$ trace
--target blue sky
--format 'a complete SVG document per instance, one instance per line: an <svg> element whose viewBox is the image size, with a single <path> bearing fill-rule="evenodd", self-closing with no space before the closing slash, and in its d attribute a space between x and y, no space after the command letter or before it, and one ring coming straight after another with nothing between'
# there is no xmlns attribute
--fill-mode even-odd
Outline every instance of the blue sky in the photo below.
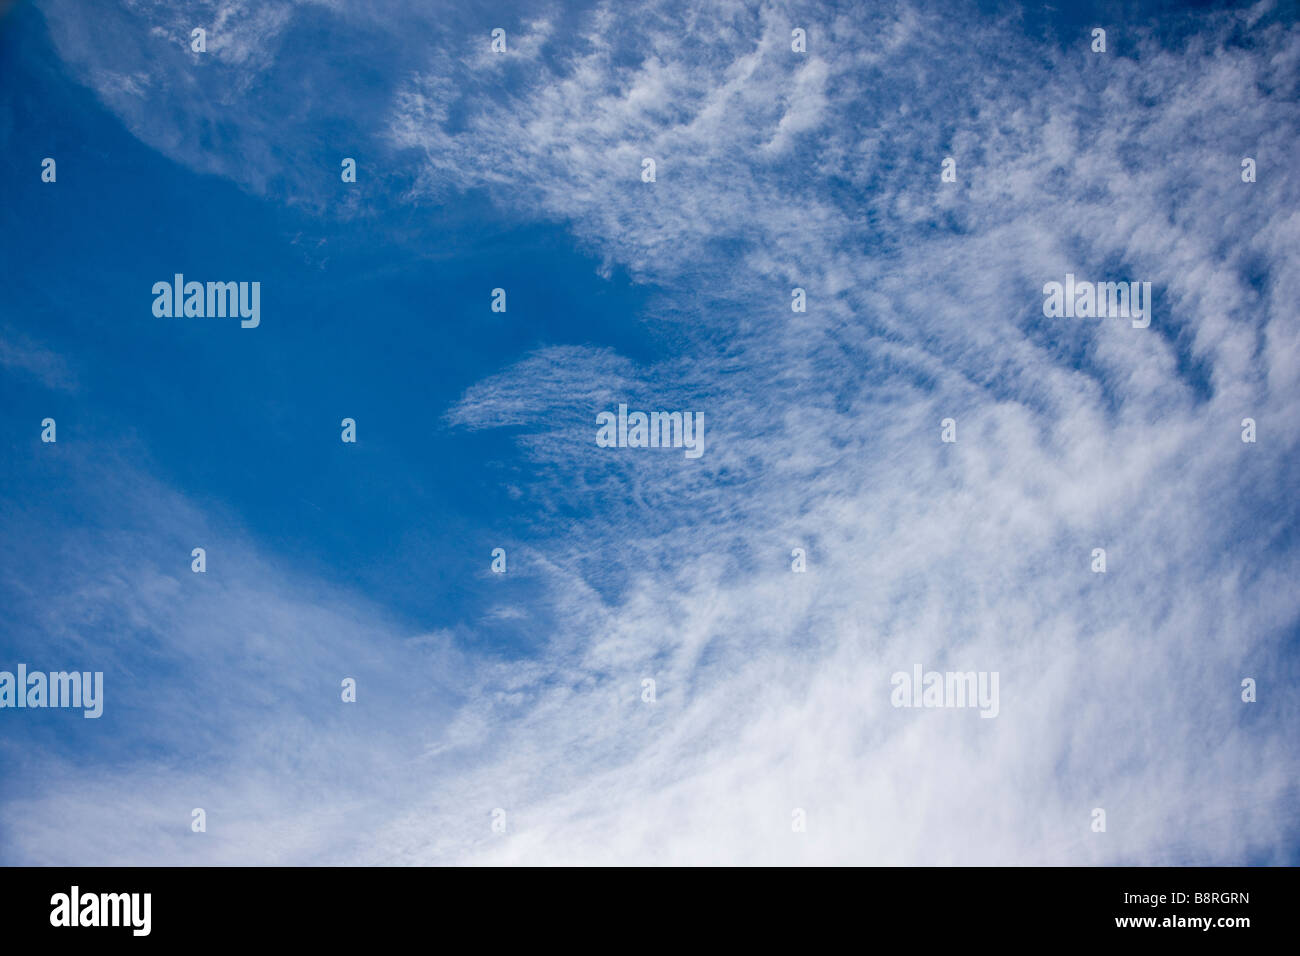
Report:
<svg viewBox="0 0 1300 956"><path fill-rule="evenodd" d="M1300 33L1290 6L1021 9L1013 5L642 6L75 2L13 4L0 19L0 136L7 291L1 313L0 668L103 670L106 702L99 721L61 710L0 710L0 861L11 863L421 863L466 862L1195 863L1296 862L1296 452L1300 429L1296 150ZM889 675L913 666L1001 673L1000 715L891 708ZM1044 318L1041 288L1065 275L1153 282L1153 323ZM595 414L618 406L704 412L706 455L596 447ZM151 285L180 271L190 279L260 281L262 322L153 316ZM191 27L208 29L207 52L189 51ZM207 809L209 832L190 832L191 808ZM1107 574L1089 571L1092 548L1107 548ZM1239 700L1243 677L1259 681L1258 703ZM358 160L358 182L340 182L342 157ZM1092 808L1107 808L1108 832L1089 831ZM1241 182L1241 157L1258 160L1258 182ZM1107 53L1089 50L1092 27L1107 28ZM952 416L960 440L941 444L939 421ZM357 420L357 444L338 440L343 417ZM340 701L341 678L357 678L357 703ZM490 52L491 28L506 29L508 53ZM1259 441L1240 442L1242 417L1258 421ZM808 52L789 50L794 26L808 29ZM807 810L808 832L790 833L791 809ZM58 443L39 441L44 417L57 419ZM490 573L494 547L508 551L508 573ZM793 287L807 290L808 313L790 312ZM40 182L43 157L57 159L57 183ZM202 546L209 570L191 574L190 549ZM957 183L939 181L945 156L957 158ZM808 573L790 572L794 547L808 551ZM657 182L640 181L644 156L657 159Z"/></svg>

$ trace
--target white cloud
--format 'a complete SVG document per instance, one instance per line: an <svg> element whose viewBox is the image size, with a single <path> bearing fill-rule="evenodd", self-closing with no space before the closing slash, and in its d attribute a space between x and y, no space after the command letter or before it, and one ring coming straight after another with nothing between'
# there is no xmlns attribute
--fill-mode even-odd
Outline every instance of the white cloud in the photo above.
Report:
<svg viewBox="0 0 1300 956"><path fill-rule="evenodd" d="M0 328L0 367L28 374L42 383L47 388L74 393L78 388L76 376L65 359L15 330Z"/></svg>

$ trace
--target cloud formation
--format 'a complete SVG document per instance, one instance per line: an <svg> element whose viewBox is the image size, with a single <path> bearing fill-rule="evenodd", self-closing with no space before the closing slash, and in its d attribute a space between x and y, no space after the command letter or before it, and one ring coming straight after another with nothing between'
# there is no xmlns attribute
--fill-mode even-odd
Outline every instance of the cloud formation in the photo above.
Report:
<svg viewBox="0 0 1300 956"><path fill-rule="evenodd" d="M1288 697L1297 619L1294 480L1300 347L1297 193L1280 164L1296 152L1298 29L1259 9L1199 15L1177 31L1111 27L1111 54L1090 54L1085 33L1059 42L905 3L873 17L795 15L778 6L657 4L627 18L615 4L530 20L506 61L444 35L411 74L395 79L379 130L391 162L419 164L408 198L434 206L450 192L480 189L519 218L564 222L580 245L656 290L642 321L670 357L642 362L580 343L547 347L469 388L439 427L515 430L539 510L535 533L510 571L541 584L547 607L492 611L547 621L538 652L512 661L466 651L462 635L410 636L363 600L299 599L292 575L262 574L255 544L241 543L247 572L218 599L185 595L161 572L133 571L104 594L87 568L79 600L60 603L58 628L110 607L134 615L128 628L179 657L178 675L219 662L254 683L264 667L306 682L291 662L312 659L322 681L364 652L386 679L363 736L292 710L250 719L247 701L200 715L173 701L177 732L229 725L229 744L205 743L228 781L218 792L240 823L217 844L159 842L157 801L134 798L147 785L184 800L198 779L138 761L92 771L97 805L119 822L112 841L62 846L63 862L738 863L990 864L1295 862L1296 705ZM709 450L699 462L596 448L595 414L618 403L704 410ZM1158 291L1150 330L1111 320L1043 318L1042 285L1067 275L1150 280ZM1000 716L891 708L890 674L913 667L1001 673ZM19 862L60 848L55 821L96 818L68 781L6 807L28 826L11 846ZM144 141L257 189L264 185L139 126L168 68L132 90L103 65L85 76ZM436 675L457 691L440 705L406 689L401 673ZM252 112L233 141L271 143L271 115ZM386 786L315 787L338 766ZM239 610L239 628L194 632L217 607ZM233 45L221 64L247 70L261 60ZM311 760L298 768L271 742L289 739ZM808 27L808 54L791 53L790 28ZM180 136L208 107L187 97ZM1260 703L1241 703L1243 677L1260 681ZM1259 182L1240 181L1241 157L1259 161ZM54 33L70 43L60 6L48 7ZM1239 440L1243 417L1260 423L1257 444ZM1092 808L1107 809L1107 833L1089 831ZM939 181L943 157L957 159L957 183ZM1107 574L1089 570L1094 547L1107 549ZM791 549L807 550L808 572L791 573ZM790 312L793 287L807 290L808 312ZM657 182L640 181L642 157L656 158ZM505 835L488 826L495 807L508 811ZM957 443L939 441L946 417L957 420ZM258 34L293 31L288 12ZM791 832L793 810L807 811L807 833ZM126 550L113 567L148 567Z"/></svg>

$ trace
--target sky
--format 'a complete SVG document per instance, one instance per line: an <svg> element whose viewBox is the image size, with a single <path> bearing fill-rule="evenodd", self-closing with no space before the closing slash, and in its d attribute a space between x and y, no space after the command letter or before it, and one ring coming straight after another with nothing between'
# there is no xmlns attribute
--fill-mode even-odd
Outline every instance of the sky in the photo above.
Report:
<svg viewBox="0 0 1300 956"><path fill-rule="evenodd" d="M0 240L0 670L103 672L103 712L0 707L0 863L12 865L1271 865L1300 863L1300 597L1296 454L1300 438L1300 184L1300 21L1294 4L703 4L22 0L0 5ZM598 445L597 415L620 407L701 413L705 452ZM1044 315L1044 285L1079 280L1150 282L1152 322ZM894 706L893 675L914 669L999 675L998 711ZM186 280L260 282L260 320L155 315L153 285Z"/></svg>

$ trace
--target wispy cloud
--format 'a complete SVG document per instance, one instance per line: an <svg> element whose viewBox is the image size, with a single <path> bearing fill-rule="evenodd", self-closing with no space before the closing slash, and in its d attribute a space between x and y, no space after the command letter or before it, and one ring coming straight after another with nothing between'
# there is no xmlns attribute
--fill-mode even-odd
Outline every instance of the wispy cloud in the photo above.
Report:
<svg viewBox="0 0 1300 956"><path fill-rule="evenodd" d="M12 372L21 373L34 378L47 388L58 391L73 392L77 390L77 378L69 364L63 357L14 330L0 328L0 366Z"/></svg>

